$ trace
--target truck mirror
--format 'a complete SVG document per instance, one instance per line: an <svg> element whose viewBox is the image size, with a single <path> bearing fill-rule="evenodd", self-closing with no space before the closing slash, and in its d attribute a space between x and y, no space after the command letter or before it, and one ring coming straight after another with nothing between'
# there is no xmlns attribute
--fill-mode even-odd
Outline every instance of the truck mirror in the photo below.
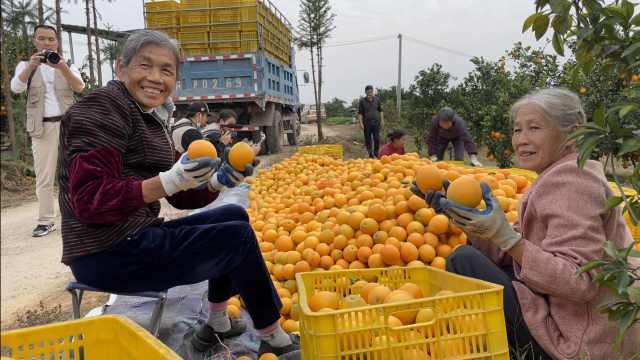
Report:
<svg viewBox="0 0 640 360"><path fill-rule="evenodd" d="M304 83L307 84L308 84L310 80L309 78L309 74L306 70L303 74Z"/></svg>

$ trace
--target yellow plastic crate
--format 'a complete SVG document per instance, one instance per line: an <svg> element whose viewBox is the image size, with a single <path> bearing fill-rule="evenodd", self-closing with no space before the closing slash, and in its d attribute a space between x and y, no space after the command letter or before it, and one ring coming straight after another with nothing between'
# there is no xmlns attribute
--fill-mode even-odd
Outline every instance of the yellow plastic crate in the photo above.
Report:
<svg viewBox="0 0 640 360"><path fill-rule="evenodd" d="M208 31L180 31L178 35L180 43L184 45L189 44L197 44L200 46L206 46L209 40Z"/></svg>
<svg viewBox="0 0 640 360"><path fill-rule="evenodd" d="M397 360L406 359L406 350L417 350L429 355L431 360L448 359L509 359L505 320L503 309L503 287L486 282L457 275L429 267L409 268L396 267L392 268L311 272L295 274L301 308L300 325L302 360L323 359ZM350 295L350 285L359 279L374 279L394 290L409 280L418 285L427 297L410 301L340 310L312 312L308 305L309 298L317 291L324 290L336 292L342 296ZM430 322L404 326L390 327L387 322L388 316L404 311L417 310L430 307L435 313L435 318ZM441 290L451 290L455 294L433 296Z"/></svg>
<svg viewBox="0 0 640 360"><path fill-rule="evenodd" d="M210 26L210 31L213 32L237 32L241 31L242 28L241 23L227 23L225 24L215 24Z"/></svg>
<svg viewBox="0 0 640 360"><path fill-rule="evenodd" d="M181 11L179 17L181 26L188 25L199 25L209 26L209 17L207 11Z"/></svg>
<svg viewBox="0 0 640 360"><path fill-rule="evenodd" d="M209 0L181 0L180 4L180 8L185 9L193 9L208 8L209 6Z"/></svg>
<svg viewBox="0 0 640 360"><path fill-rule="evenodd" d="M246 6L251 5L256 6L257 2L257 0L210 0L210 5L213 7L227 7L242 6Z"/></svg>
<svg viewBox="0 0 640 360"><path fill-rule="evenodd" d="M127 359L181 359L178 355L143 328L127 318L122 316L105 315L96 317L10 331L2 333L1 338L3 353L15 359L85 359L96 360Z"/></svg>
<svg viewBox="0 0 640 360"><path fill-rule="evenodd" d="M175 1L169 0L162 0L160 1L147 1L144 3L144 7L146 11L156 11L175 10L179 8L179 3Z"/></svg>
<svg viewBox="0 0 640 360"><path fill-rule="evenodd" d="M166 13L162 13L148 14L146 19L148 28L158 28L162 27L175 26L179 25L179 19L175 12L168 12Z"/></svg>
<svg viewBox="0 0 640 360"><path fill-rule="evenodd" d="M209 35L209 41L212 42L224 42L239 43L241 39L240 32L225 32L211 31Z"/></svg>
<svg viewBox="0 0 640 360"><path fill-rule="evenodd" d="M330 156L335 158L342 159L344 151L342 145L338 144L326 144L322 145L298 146L298 152L302 154L319 155Z"/></svg>
<svg viewBox="0 0 640 360"><path fill-rule="evenodd" d="M185 46L181 46L183 56L187 57L201 55L209 55L210 51L208 46L192 45L183 45Z"/></svg>

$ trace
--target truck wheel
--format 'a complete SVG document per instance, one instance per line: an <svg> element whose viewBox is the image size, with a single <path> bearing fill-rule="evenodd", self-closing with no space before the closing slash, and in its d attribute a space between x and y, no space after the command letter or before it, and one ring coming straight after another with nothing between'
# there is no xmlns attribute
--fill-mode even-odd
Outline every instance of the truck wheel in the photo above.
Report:
<svg viewBox="0 0 640 360"><path fill-rule="evenodd" d="M282 146L281 142L282 134L282 130L281 115L280 111L275 111L274 116L274 124L265 128L266 142L268 150L270 154L275 154L280 152Z"/></svg>
<svg viewBox="0 0 640 360"><path fill-rule="evenodd" d="M293 146L297 145L298 139L300 135L301 130L301 126L300 121L296 118L298 117L294 115L294 116L291 121L292 121L294 130L292 133L287 133L288 144Z"/></svg>

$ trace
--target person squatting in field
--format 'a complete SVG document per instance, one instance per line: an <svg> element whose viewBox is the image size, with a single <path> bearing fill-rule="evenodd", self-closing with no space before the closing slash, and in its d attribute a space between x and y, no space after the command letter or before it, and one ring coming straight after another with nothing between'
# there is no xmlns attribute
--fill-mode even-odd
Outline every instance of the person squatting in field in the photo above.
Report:
<svg viewBox="0 0 640 360"><path fill-rule="evenodd" d="M252 166L248 164L242 174L220 159L201 158L189 159L185 153L177 161L166 121L157 116L153 109L163 104L174 91L178 75L179 52L174 42L162 32L142 30L129 35L117 63L117 80L111 81L104 87L96 90L71 107L61 122L60 170L59 174L63 248L62 262L70 266L76 279L88 285L107 290L124 292L159 291L180 285L197 283L208 279L209 318L195 332L192 343L197 350L205 351L224 339L240 335L246 330L246 323L241 319L230 320L226 310L228 298L240 293L260 338L259 352L286 353L299 349L297 338L289 336L279 325L281 302L273 285L245 210L237 205L228 205L171 221L158 217L162 197L178 209L200 208L214 200L222 189L236 186L252 173Z"/></svg>
<svg viewBox="0 0 640 360"><path fill-rule="evenodd" d="M409 136L406 130L402 129L394 129L387 134L388 142L379 150L378 157L387 156L387 155L396 154L402 155L405 154L405 147L408 140Z"/></svg>

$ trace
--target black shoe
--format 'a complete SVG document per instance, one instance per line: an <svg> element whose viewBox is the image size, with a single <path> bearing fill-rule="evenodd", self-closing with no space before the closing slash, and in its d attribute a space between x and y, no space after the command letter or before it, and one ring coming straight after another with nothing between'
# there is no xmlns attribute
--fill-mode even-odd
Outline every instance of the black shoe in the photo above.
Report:
<svg viewBox="0 0 640 360"><path fill-rule="evenodd" d="M55 227L54 224L46 225L42 225L42 224L36 226L33 231L32 234L33 237L40 237L45 236L54 231L55 231Z"/></svg>
<svg viewBox="0 0 640 360"><path fill-rule="evenodd" d="M205 352L225 339L226 339L238 336L244 333L247 328L246 323L241 319L231 319L231 328L229 331L221 333L214 330L211 326L206 323L201 326L194 334L193 338L191 339L191 343L195 349L201 352Z"/></svg>
<svg viewBox="0 0 640 360"><path fill-rule="evenodd" d="M290 335L292 343L284 347L274 347L267 342L261 339L260 346L258 352L258 357L265 353L272 353L278 356L300 350L300 344L299 337L291 334Z"/></svg>

